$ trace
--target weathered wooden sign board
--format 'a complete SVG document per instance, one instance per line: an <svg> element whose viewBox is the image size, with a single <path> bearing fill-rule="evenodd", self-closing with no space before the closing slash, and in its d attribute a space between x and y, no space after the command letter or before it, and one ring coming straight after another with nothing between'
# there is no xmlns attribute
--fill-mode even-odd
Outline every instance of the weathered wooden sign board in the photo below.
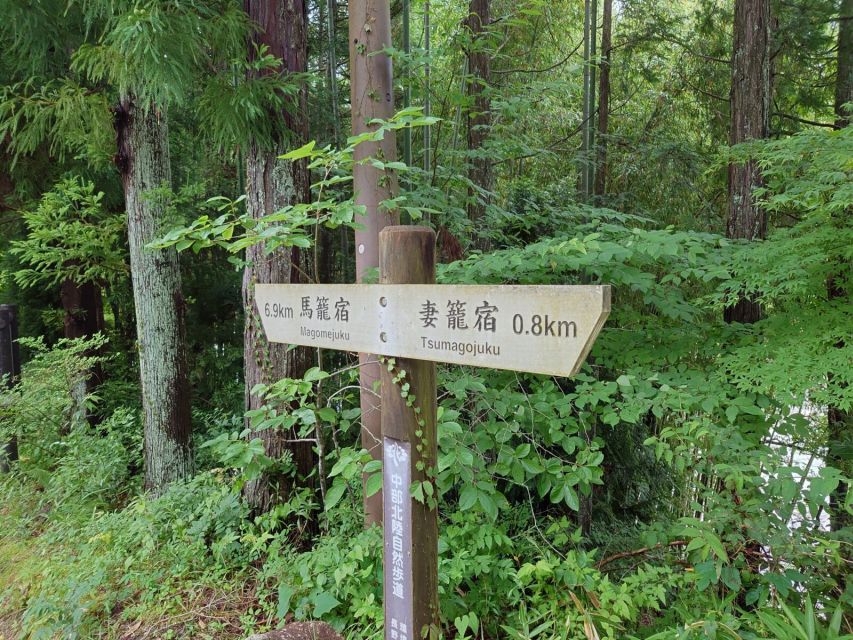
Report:
<svg viewBox="0 0 853 640"><path fill-rule="evenodd" d="M392 371L381 370L381 417L382 424L385 640L417 640L438 638L439 615L437 566L438 517L435 507L412 499L411 487L431 480L427 470L437 459L435 362L441 362L565 376L576 374L610 312L610 286L492 286L434 285L434 232L423 227L388 227L380 233L380 274L383 285L255 285L255 301L269 341L395 357L397 371L405 371L409 396L403 399ZM415 397L418 411L408 402Z"/></svg>
<svg viewBox="0 0 853 640"><path fill-rule="evenodd" d="M565 376L576 374L610 312L610 290L608 286L426 285L304 285L257 285L255 294L265 332L270 341L483 367Z"/></svg>

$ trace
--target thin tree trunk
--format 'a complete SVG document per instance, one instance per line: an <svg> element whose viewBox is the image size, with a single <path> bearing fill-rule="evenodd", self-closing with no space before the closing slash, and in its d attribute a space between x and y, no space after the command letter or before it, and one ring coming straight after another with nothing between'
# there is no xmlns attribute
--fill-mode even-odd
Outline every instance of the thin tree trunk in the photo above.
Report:
<svg viewBox="0 0 853 640"><path fill-rule="evenodd" d="M327 18L328 22L327 34L328 46L329 83L333 128L333 140L334 146L340 146L340 117L338 103L337 59L336 50L336 44L337 4L336 0L326 0L328 4Z"/></svg>
<svg viewBox="0 0 853 640"><path fill-rule="evenodd" d="M734 145L753 139L767 138L769 128L770 82L770 19L769 0L736 0L735 7L731 97L731 120L730 143ZM727 224L727 238L752 240L765 238L767 227L766 213L754 202L753 190L762 185L762 176L756 161L750 160L743 164L729 164L729 212ZM758 303L743 297L733 306L726 309L724 315L726 321L748 323L758 321L761 313Z"/></svg>
<svg viewBox="0 0 853 640"><path fill-rule="evenodd" d="M67 278L61 285L60 295L64 313L64 337L68 339L89 338L104 330L103 302L101 288L93 282L87 282L80 285ZM103 369L99 363L86 372L72 391L76 407L75 412L94 426L100 422L98 414L87 411L85 405L85 398L94 392L103 379ZM93 357L97 353L88 353Z"/></svg>
<svg viewBox="0 0 853 640"><path fill-rule="evenodd" d="M596 96L597 88L596 84L597 34L597 0L590 0L589 25L590 40L589 45L589 58L587 62L587 66L589 73L588 113L589 117L586 128L588 139L588 155L586 159L586 194L587 202L591 201L594 188L595 175L596 143L596 128L595 124L596 110Z"/></svg>
<svg viewBox="0 0 853 640"><path fill-rule="evenodd" d="M13 389L17 384L20 378L21 371L20 348L18 342L18 307L14 304L0 304L0 381L6 389ZM18 444L16 435L12 435L7 441L0 441L0 473L8 473L12 462L18 461ZM4 418L0 414L0 419Z"/></svg>
<svg viewBox="0 0 853 640"><path fill-rule="evenodd" d="M390 6L388 0L349 0L349 39L352 134L356 136L374 128L368 124L374 118L389 119L394 113L392 60L382 51L391 46ZM353 174L356 205L366 207L365 215L356 217L362 228L355 231L356 282L363 282L379 265L379 233L385 226L399 223L399 213L380 209L380 203L395 196L398 191L397 177L393 171L380 171L363 160L375 156L386 162L396 160L396 144L393 132L387 132L381 142L362 143L355 148ZM379 382L379 365L375 355L359 353L362 421L361 443L374 459L382 459L382 436L379 398L374 391L374 384ZM382 496L380 491L371 497L364 496L365 523L367 527L382 522Z"/></svg>
<svg viewBox="0 0 853 640"><path fill-rule="evenodd" d="M853 114L849 111L845 111L843 105L853 103L853 0L842 0L840 9L839 22L837 74L835 97L836 128L841 128L850 124Z"/></svg>
<svg viewBox="0 0 853 640"><path fill-rule="evenodd" d="M258 384L269 384L286 377L300 378L310 365L311 351L303 346L288 352L288 345L267 342L254 297L255 284L298 282L297 269L303 259L298 250L278 250L267 256L262 243L247 249L242 289L245 313L244 334L244 360L245 404L247 411L258 409L264 402L251 391ZM246 205L248 214L257 219L273 213L289 205L310 201L310 179L305 161L291 162L277 159L286 150L282 139L274 149L264 149L256 142L249 147L246 162ZM270 53L283 61L282 73L297 73L306 71L307 45L305 22L306 13L304 0L246 0L245 10L261 29L249 44L249 57L255 56L255 46L266 45ZM314 455L309 442L292 443L298 434L272 430L264 430L249 434L249 439L260 438L264 443L266 455L275 460L281 459L288 450L292 453L298 476L307 477L314 468ZM265 475L244 485L244 495L254 512L263 513L286 498L291 488L290 480L279 473ZM293 149L304 143L308 137L307 94L303 85L291 111L280 114L288 131L289 145ZM251 427L247 417L246 428Z"/></svg>
<svg viewBox="0 0 853 640"><path fill-rule="evenodd" d="M491 0L470 0L467 27L470 33L471 45L467 53L468 61L467 92L470 99L466 116L469 163L468 177L473 185L469 190L468 217L472 225L477 247L484 250L488 250L488 239L484 234L484 218L490 194L493 188L493 174L491 160L486 154L483 147L488 137L491 122L489 89L490 77L490 60L485 41L485 36L491 22L490 11Z"/></svg>
<svg viewBox="0 0 853 640"><path fill-rule="evenodd" d="M769 0L735 0L734 29L730 104L731 114L730 144L735 145L749 140L767 138L769 130L770 83L771 72L770 51L770 15ZM727 222L727 238L755 240L766 238L766 213L756 204L752 191L763 184L761 172L757 162L750 160L743 164L729 164L729 214ZM736 304L723 310L725 322L753 323L761 319L760 305L752 299L741 297ZM747 537L746 544L748 553L747 571L757 574L760 570L761 547L758 542ZM736 492L732 493L736 513L741 513L741 498ZM738 604L745 609L750 609L741 593ZM741 530L746 536L746 526L742 523Z"/></svg>
<svg viewBox="0 0 853 640"><path fill-rule="evenodd" d="M598 132L596 150L596 170L594 184L594 195L599 198L605 194L608 170L607 163L607 140L609 124L610 84L610 71L612 48L612 0L604 0L601 48L601 57L599 85Z"/></svg>
<svg viewBox="0 0 853 640"><path fill-rule="evenodd" d="M836 127L840 129L851 125L851 113L844 109L844 105L853 102L853 0L842 0L838 40L838 62L835 99ZM850 412L831 405L828 409L828 439L827 464L842 471L847 478L853 475L853 457L849 454L853 447L853 417ZM848 488L845 483L840 483L838 487L830 496L830 519L832 531L837 531L853 525L853 518L845 509ZM848 299L848 293L841 285L839 275L833 274L826 285L829 301L841 301ZM830 224L844 224L851 214L847 211L839 217L834 215ZM840 349L845 346L843 342L837 345Z"/></svg>
<svg viewBox="0 0 853 640"><path fill-rule="evenodd" d="M189 476L192 471L192 442L189 387L185 346L185 302L182 295L178 257L175 249L151 249L147 246L165 230L160 227L166 208L165 198L151 190L172 186L166 111L136 104L132 97L124 96L116 112L117 150L116 161L122 177L127 211L131 269L137 326L142 394L144 434L145 488L156 493L162 493L169 483Z"/></svg>

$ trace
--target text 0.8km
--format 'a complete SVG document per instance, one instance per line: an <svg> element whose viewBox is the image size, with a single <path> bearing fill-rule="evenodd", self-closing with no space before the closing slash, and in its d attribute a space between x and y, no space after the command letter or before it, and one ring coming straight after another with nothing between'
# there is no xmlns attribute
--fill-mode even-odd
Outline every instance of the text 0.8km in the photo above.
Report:
<svg viewBox="0 0 853 640"><path fill-rule="evenodd" d="M512 322L512 326L513 332L517 335L548 336L559 337L569 337L573 338L577 337L577 327L574 321L561 320L551 319L547 314L543 315L533 314L529 319L525 319L521 314L514 314Z"/></svg>

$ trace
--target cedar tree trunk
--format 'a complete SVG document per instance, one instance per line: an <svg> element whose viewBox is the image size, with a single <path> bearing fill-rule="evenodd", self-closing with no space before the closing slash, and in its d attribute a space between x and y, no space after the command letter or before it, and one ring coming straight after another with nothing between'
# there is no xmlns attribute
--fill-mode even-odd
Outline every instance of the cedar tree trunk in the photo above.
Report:
<svg viewBox="0 0 853 640"><path fill-rule="evenodd" d="M64 337L68 339L89 338L104 330L103 302L101 289L96 283L88 282L79 285L70 279L66 279L61 286L60 296L64 312ZM86 395L92 394L103 379L103 371L101 365L96 363L81 379L72 391L76 407L75 412L83 416L94 426L99 422L98 415L87 412L85 405ZM88 355L98 355L92 352Z"/></svg>
<svg viewBox="0 0 853 640"><path fill-rule="evenodd" d="M288 345L267 342L260 320L260 312L253 297L255 284L298 282L299 278L295 267L300 264L299 250L280 249L267 256L262 242L247 249L242 291L245 312L244 350L245 405L247 410L255 410L264 403L250 391L258 384L269 384L286 377L297 378L302 376L310 364L311 350L302 346L288 352ZM263 148L255 141L249 147L246 163L246 210L254 219L272 214L286 206L310 201L310 180L305 159L293 163L276 157L305 143L308 133L307 94L304 84L290 111L270 115L283 121L287 130L272 148ZM245 9L249 17L261 27L249 44L248 56L253 57L258 46L267 45L270 53L283 61L282 73L305 73L307 56L306 9L304 0L246 0ZM305 477L310 474L315 464L311 443L292 443L297 434L268 429L250 434L249 439L260 438L264 443L266 455L275 460L281 459L287 451L291 451L298 475ZM244 486L244 494L254 513L263 513L287 498L291 482L284 475L270 472Z"/></svg>
<svg viewBox="0 0 853 640"><path fill-rule="evenodd" d="M735 0L733 61L732 67L730 144L734 145L753 139L767 138L769 127L770 84L770 21L769 0ZM744 164L729 164L729 212L727 224L727 238L752 240L766 238L766 214L754 201L752 191L763 184L761 173L756 161L750 160ZM727 322L752 323L760 318L759 303L742 297L734 306L725 309L724 316Z"/></svg>
<svg viewBox="0 0 853 640"><path fill-rule="evenodd" d="M163 492L169 483L188 477L192 470L192 442L189 388L185 347L185 303L182 295L178 256L176 249L152 249L147 246L164 231L160 226L167 207L164 197L152 190L171 187L171 173L166 113L151 105L145 108L127 96L122 98L115 120L118 148L116 160L123 182L127 214L131 272L136 314L142 396L144 436L145 488L158 494Z"/></svg>
<svg viewBox="0 0 853 640"><path fill-rule="evenodd" d="M853 0L842 0L839 22L838 49L838 61L835 100L836 125L838 129L851 125L851 113L844 109L844 104L853 103ZM842 471L847 478L853 475L853 417L850 412L831 405L828 409L828 443L827 464ZM845 509L848 488L846 484L840 483L838 487L830 496L830 514L832 531L837 531L853 525L853 518ZM827 289L829 301L842 301L848 299L848 293L840 283L840 279L834 275L829 278ZM831 223L844 224L852 213L847 210L840 218L834 217ZM841 348L845 345L841 343L837 347Z"/></svg>

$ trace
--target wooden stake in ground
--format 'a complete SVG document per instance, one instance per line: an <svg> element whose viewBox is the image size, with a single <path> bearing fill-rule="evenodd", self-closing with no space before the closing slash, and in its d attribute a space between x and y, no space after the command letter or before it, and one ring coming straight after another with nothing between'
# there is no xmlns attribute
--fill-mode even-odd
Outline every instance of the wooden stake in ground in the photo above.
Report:
<svg viewBox="0 0 853 640"><path fill-rule="evenodd" d="M381 374L382 385L381 408L383 439L384 541L384 578L385 640L416 640L439 637L438 587L438 539L437 492L433 484L437 453L436 412L436 368L434 362L407 358L385 359ZM382 284L435 284L435 233L426 227L396 226L384 229L380 234L380 273ZM414 485L422 487L416 492L424 501L415 500L409 488Z"/></svg>

